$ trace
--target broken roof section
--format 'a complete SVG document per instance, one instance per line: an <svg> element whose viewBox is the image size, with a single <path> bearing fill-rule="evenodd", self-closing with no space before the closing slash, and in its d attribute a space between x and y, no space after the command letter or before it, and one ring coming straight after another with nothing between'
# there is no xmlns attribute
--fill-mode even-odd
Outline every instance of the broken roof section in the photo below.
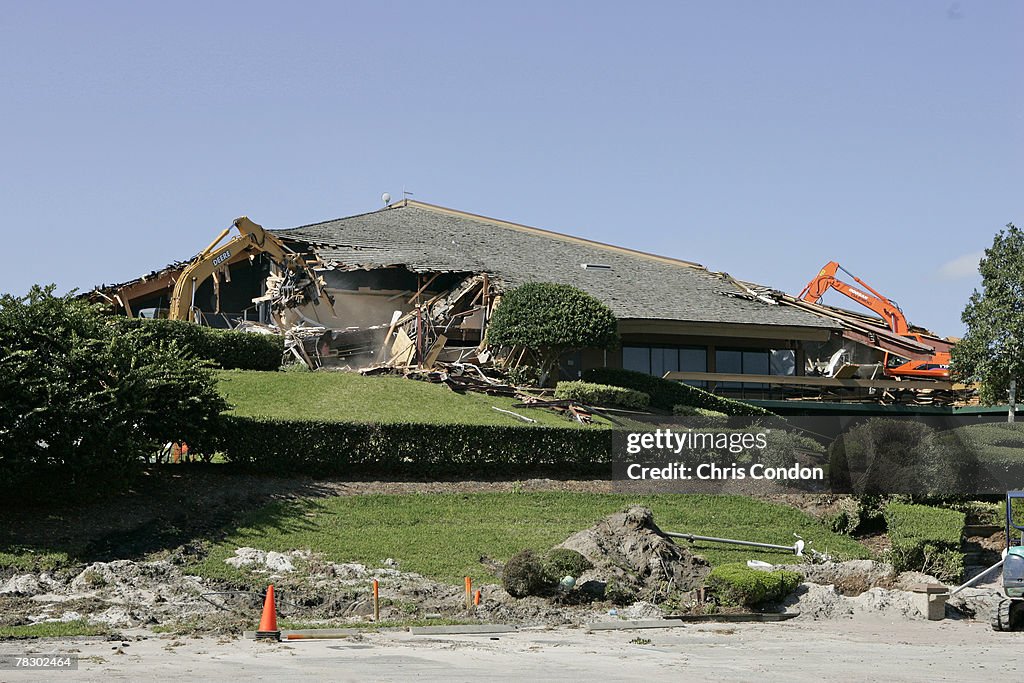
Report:
<svg viewBox="0 0 1024 683"><path fill-rule="evenodd" d="M380 211L273 232L298 250L313 250L325 268L364 269L401 265L418 272L486 272L507 288L527 282L544 281L575 285L605 302L620 319L647 319L839 329L842 325L832 318L786 306L773 305L770 298L751 294L756 291L723 273L713 273L699 264L623 248L415 201L405 200Z"/></svg>

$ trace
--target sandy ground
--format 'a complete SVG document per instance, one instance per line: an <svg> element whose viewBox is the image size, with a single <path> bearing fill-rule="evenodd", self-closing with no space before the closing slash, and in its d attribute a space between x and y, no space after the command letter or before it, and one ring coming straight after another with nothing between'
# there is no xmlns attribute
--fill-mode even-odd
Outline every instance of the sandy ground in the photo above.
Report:
<svg viewBox="0 0 1024 683"><path fill-rule="evenodd" d="M896 622L866 618L833 621L756 624L700 624L669 629L593 632L576 629L529 629L496 635L419 636L404 632L374 633L352 639L273 643L234 639L161 637L149 633L147 639L126 641L128 645L100 640L0 641L0 654L77 652L81 658L78 672L40 672L0 671L0 681L47 680L89 681L232 680L440 681L519 680L619 680L838 681L1020 681L1024 633L997 633L981 622Z"/></svg>

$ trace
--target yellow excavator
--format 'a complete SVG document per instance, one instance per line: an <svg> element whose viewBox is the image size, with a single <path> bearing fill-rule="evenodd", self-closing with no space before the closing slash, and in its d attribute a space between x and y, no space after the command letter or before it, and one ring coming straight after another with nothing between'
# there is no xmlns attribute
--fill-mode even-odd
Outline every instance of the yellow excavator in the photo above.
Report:
<svg viewBox="0 0 1024 683"><path fill-rule="evenodd" d="M237 229L239 234L222 244L223 240L230 234L232 228L227 228L186 266L175 283L169 306L168 318L174 320L186 320L199 323L200 313L194 302L197 289L205 280L246 256L251 257L261 253L267 254L283 279L277 289L278 297L297 305L307 296L316 304L319 300L323 285L319 279L300 256L286 246L275 236L244 216L233 221L232 227ZM215 279L215 291L219 292L219 280Z"/></svg>

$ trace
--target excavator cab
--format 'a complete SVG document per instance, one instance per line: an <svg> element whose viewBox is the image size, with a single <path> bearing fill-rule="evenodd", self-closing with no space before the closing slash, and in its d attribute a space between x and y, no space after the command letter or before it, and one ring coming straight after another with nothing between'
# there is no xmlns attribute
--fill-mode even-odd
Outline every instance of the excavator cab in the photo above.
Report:
<svg viewBox="0 0 1024 683"><path fill-rule="evenodd" d="M923 360L910 360L886 351L884 359L884 365L887 374L898 377L940 379L948 379L949 373L949 363L935 362L942 359L938 353L934 358Z"/></svg>
<svg viewBox="0 0 1024 683"><path fill-rule="evenodd" d="M1010 491L1006 497L1006 528L1007 545L1003 559L1002 586L1006 597L997 604L993 619L993 629L1002 631L1024 630L1024 491ZM1017 500L1017 509L1013 507Z"/></svg>

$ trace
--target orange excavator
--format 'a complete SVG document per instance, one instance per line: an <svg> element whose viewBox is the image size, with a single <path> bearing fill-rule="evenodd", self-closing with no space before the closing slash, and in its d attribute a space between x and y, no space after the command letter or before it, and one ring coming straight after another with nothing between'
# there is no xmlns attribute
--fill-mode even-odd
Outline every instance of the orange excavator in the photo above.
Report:
<svg viewBox="0 0 1024 683"><path fill-rule="evenodd" d="M922 344L933 345L932 341L922 335L911 331L906 318L898 305L841 266L838 262L832 261L825 265L800 293L799 298L815 305L829 289L833 289L878 314L895 334L912 339ZM909 360L886 352L884 365L886 375L899 378L919 378L949 380L950 353L937 350L928 358L920 360ZM837 271L845 273L868 291L863 291L837 278Z"/></svg>

